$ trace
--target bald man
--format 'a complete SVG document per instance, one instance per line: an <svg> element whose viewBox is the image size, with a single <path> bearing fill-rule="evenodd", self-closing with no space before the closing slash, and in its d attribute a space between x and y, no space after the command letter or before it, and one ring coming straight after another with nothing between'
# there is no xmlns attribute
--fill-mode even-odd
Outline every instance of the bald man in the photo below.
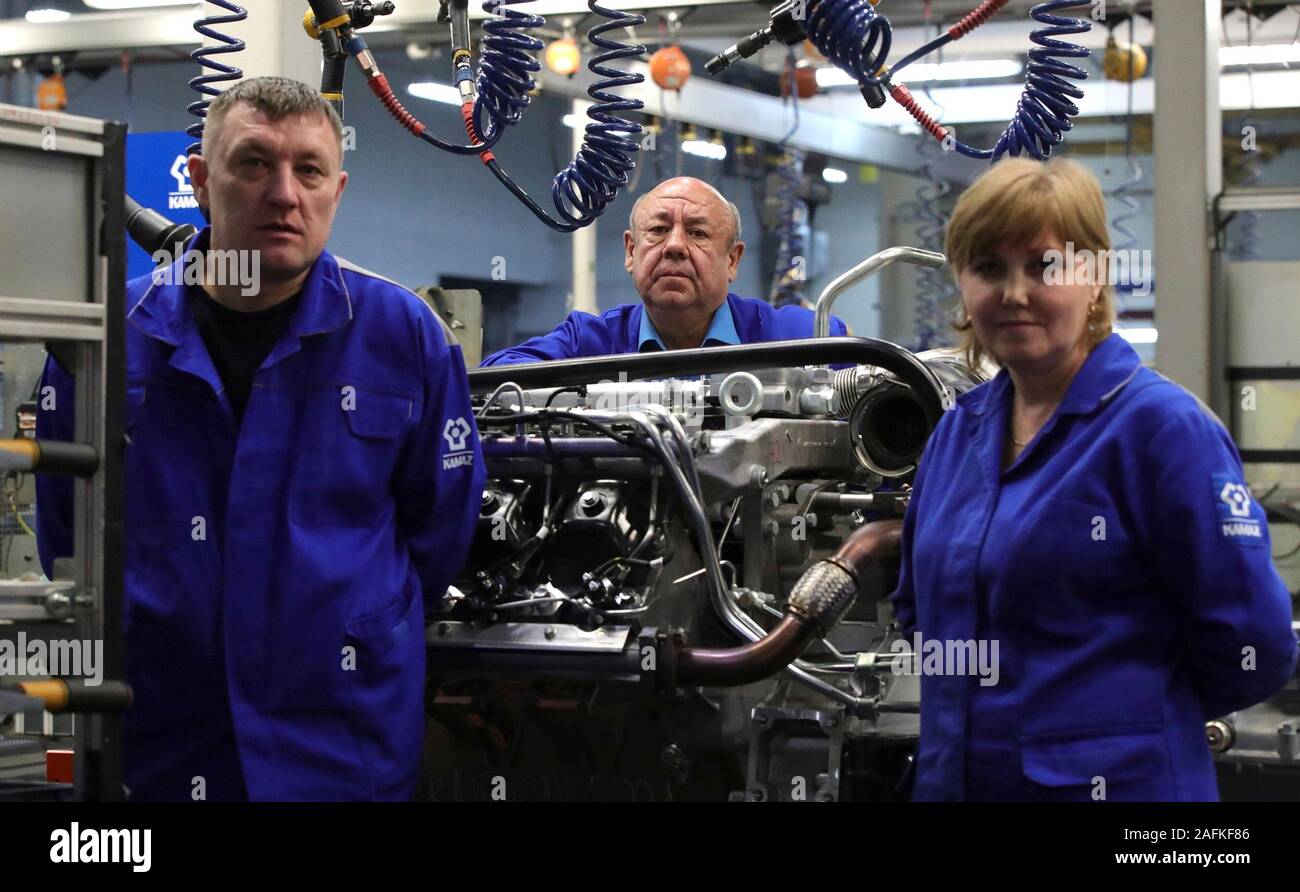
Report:
<svg viewBox="0 0 1300 892"><path fill-rule="evenodd" d="M488 366L594 356L808 338L813 334L813 312L798 306L776 308L761 300L737 296L729 292L745 250L737 207L710 185L690 176L665 180L635 202L624 237L626 267L642 302L619 305L598 316L574 311L553 331L487 357L481 365ZM831 318L831 335L845 335L844 322Z"/></svg>

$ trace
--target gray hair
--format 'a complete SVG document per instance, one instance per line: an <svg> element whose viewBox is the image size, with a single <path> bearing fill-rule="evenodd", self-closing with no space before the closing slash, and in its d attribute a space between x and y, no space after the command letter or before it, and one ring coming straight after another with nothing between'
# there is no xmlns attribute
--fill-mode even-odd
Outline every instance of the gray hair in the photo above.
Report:
<svg viewBox="0 0 1300 892"><path fill-rule="evenodd" d="M724 197L720 196L728 209L732 224L732 232L729 244L729 248L733 247L740 241L742 232L741 216L737 205ZM628 229L635 233L635 214L643 199L650 194L651 189L637 198L629 214Z"/></svg>
<svg viewBox="0 0 1300 892"><path fill-rule="evenodd" d="M318 114L324 115L334 132L341 153L342 149L343 123L333 108L316 90L299 81L279 76L263 76L246 79L226 90L216 97L208 107L202 142L202 154L208 158L217 142L225 114L237 103L246 103L275 121L294 116Z"/></svg>

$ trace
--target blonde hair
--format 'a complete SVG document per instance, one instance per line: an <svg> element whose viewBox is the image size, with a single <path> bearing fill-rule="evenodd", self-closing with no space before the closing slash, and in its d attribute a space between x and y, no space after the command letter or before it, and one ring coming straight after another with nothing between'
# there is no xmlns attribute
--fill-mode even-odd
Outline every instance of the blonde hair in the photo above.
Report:
<svg viewBox="0 0 1300 892"><path fill-rule="evenodd" d="M1110 245L1104 197L1096 177L1086 167L1066 159L1054 158L1045 162L1024 158L1007 158L993 165L965 190L956 205L946 231L945 252L955 277L980 255L993 252L1004 242L1026 243L1048 232L1066 243L1073 243L1075 252L1090 251L1104 260L1096 266L1102 288L1098 300L1099 312L1091 311L1082 341L1089 351L1112 333L1115 311L1108 267ZM978 338L962 304L958 305L960 320L953 325L962 335L967 362L975 369L987 350Z"/></svg>

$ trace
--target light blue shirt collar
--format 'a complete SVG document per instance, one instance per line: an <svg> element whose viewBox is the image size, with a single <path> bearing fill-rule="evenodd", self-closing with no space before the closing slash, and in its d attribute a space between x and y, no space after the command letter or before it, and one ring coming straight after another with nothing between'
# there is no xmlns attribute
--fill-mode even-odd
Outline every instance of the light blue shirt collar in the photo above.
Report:
<svg viewBox="0 0 1300 892"><path fill-rule="evenodd" d="M720 345L739 345L741 342L728 301L726 299L714 314L701 346ZM638 352L644 351L648 344L654 344L660 350L668 350L643 305L638 336Z"/></svg>

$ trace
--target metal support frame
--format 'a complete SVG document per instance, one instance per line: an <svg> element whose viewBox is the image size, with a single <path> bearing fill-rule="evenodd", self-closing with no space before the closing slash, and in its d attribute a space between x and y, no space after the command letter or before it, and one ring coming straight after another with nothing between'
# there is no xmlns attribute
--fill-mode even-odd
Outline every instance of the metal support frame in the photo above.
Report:
<svg viewBox="0 0 1300 892"><path fill-rule="evenodd" d="M599 217L588 226L580 228L571 235L572 285L568 310L596 314L600 312L597 297L597 234L600 223ZM595 104L589 100L576 98L571 101L571 113L576 120L587 121L587 111ZM571 148L575 158L583 147L586 134L584 126L571 127Z"/></svg>
<svg viewBox="0 0 1300 892"><path fill-rule="evenodd" d="M1215 321L1223 312L1213 304L1210 203L1221 190L1221 123L1218 55L1222 0L1153 0L1156 42L1154 155L1159 160L1155 169L1155 257L1160 294L1157 298L1156 323L1159 330L1155 362L1162 371L1203 400L1213 401L1214 370L1222 366L1224 346L1223 327Z"/></svg>
<svg viewBox="0 0 1300 892"><path fill-rule="evenodd" d="M839 800L844 727L847 719L842 709L787 706L756 706L752 713L744 801L777 801L784 800L835 801ZM795 772L823 768L819 761L824 758L824 770L811 770L806 777ZM795 792L793 782L801 781L802 792ZM824 739L826 748L824 757L818 752Z"/></svg>
<svg viewBox="0 0 1300 892"><path fill-rule="evenodd" d="M622 66L630 72L643 74L645 83L620 88L619 96L643 101L644 113L774 143L785 139L793 119L788 105L779 98L713 81L704 76L693 77L688 89L667 96L650 78L648 64L634 60ZM913 173L918 165L916 136L900 134L889 127L828 111L811 100L800 105L798 129L787 138L790 146L891 170ZM581 99L597 77L584 68L572 75L558 75L544 68L536 77L546 92ZM935 161L939 175L957 184L968 183L982 172L985 166L948 151ZM578 121L580 128L590 122L584 117Z"/></svg>
<svg viewBox="0 0 1300 892"><path fill-rule="evenodd" d="M1235 387L1243 381L1288 381L1300 376L1300 368L1277 364L1273 354L1266 360L1243 367L1240 362L1234 363L1231 348L1238 327L1251 331L1248 322L1242 321L1238 302L1238 320L1233 320L1233 302L1229 284L1227 228L1236 213L1250 211L1283 211L1300 209L1300 186L1278 186L1274 187L1242 187L1226 188L1213 200L1212 217L1214 241L1211 255L1215 329L1222 332L1223 349L1217 356L1213 381L1211 406L1230 428L1234 440L1242 435L1237 423L1241 414L1235 411ZM1244 463L1292 463L1297 460L1293 450L1283 448L1241 448Z"/></svg>
<svg viewBox="0 0 1300 892"><path fill-rule="evenodd" d="M0 297L0 341L49 341L65 348L61 354L71 358L76 382L76 441L93 447L101 460L94 476L76 479L75 493L72 619L76 638L103 641L104 679L124 679L124 657L122 644L124 483L121 468L125 378L125 125L0 104L0 145L67 156L88 165L85 218L88 280L92 283L86 294L33 297ZM120 716L90 715L76 722L76 797L83 800L119 800L124 798Z"/></svg>

